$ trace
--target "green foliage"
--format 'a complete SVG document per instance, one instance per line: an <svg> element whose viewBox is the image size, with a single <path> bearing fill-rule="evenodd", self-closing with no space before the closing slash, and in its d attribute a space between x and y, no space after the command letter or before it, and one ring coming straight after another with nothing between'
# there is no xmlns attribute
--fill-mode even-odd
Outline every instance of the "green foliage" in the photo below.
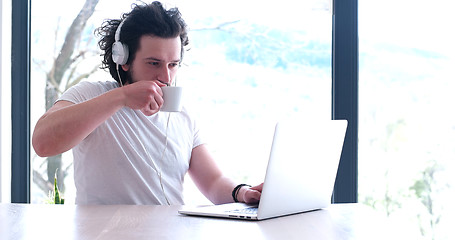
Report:
<svg viewBox="0 0 455 240"><path fill-rule="evenodd" d="M330 67L331 61L331 42L323 42L319 39L311 39L304 30L298 30L292 31L279 29L246 21L237 21L219 25L223 27L212 29L209 28L201 30L212 30L210 31L194 31L192 36L196 47L202 47L208 44L216 44L224 47L226 59L234 62L273 68L287 69L292 66L309 65L316 67L325 68ZM207 22L202 23L208 26L213 25L213 19L206 19Z"/></svg>
<svg viewBox="0 0 455 240"><path fill-rule="evenodd" d="M428 213L429 217L428 221L430 229L427 230L424 226L425 226L425 219L419 213L418 217L420 224L420 230L423 236L427 235L431 233L432 239L435 239L435 230L437 226L441 219L441 215L436 209L438 204L435 204L436 197L435 196L438 191L437 185L436 173L444 169L435 161L431 161L430 165L425 168L425 170L421 172L421 178L416 181L413 186L410 187L410 189L424 206Z"/></svg>
<svg viewBox="0 0 455 240"><path fill-rule="evenodd" d="M57 173L55 173L54 180L54 188L53 192L49 192L49 194L48 198L45 202L49 204L64 204L64 199L58 187L57 180Z"/></svg>
<svg viewBox="0 0 455 240"><path fill-rule="evenodd" d="M415 182L413 186L410 187L410 190L412 190L420 201L426 207L430 214L432 214L432 206L433 202L432 200L433 196L432 195L435 191L435 183L436 185L435 174L436 172L442 170L442 169L436 162L432 162L421 174L421 178Z"/></svg>

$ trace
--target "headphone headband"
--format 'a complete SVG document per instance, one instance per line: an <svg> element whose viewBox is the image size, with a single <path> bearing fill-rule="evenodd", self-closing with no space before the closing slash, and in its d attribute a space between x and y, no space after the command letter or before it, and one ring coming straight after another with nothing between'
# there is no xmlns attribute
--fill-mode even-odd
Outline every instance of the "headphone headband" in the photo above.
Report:
<svg viewBox="0 0 455 240"><path fill-rule="evenodd" d="M129 53L128 48L128 46L120 42L120 37L121 29L124 23L127 18L120 22L120 23L116 30L114 38L115 40L114 44L112 46L112 58L115 63L119 65L123 65L127 63Z"/></svg>
<svg viewBox="0 0 455 240"><path fill-rule="evenodd" d="M115 35L115 42L121 41L120 40L120 35L121 29L126 19L126 17L123 21L122 20L116 30Z"/></svg>

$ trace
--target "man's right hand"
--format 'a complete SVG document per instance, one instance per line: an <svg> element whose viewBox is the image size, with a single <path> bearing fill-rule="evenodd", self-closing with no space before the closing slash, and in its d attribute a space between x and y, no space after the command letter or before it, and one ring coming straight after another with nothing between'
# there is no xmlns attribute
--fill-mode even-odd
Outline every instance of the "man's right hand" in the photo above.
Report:
<svg viewBox="0 0 455 240"><path fill-rule="evenodd" d="M121 88L123 92L125 98L124 105L133 109L139 110L145 114L145 115L150 116L158 112L163 104L163 94L161 88L166 85L158 81L143 80L125 86Z"/></svg>

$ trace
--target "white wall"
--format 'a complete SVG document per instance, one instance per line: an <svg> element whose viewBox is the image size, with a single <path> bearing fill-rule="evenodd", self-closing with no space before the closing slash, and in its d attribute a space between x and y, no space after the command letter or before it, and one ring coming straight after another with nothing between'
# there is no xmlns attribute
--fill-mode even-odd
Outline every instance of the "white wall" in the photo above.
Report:
<svg viewBox="0 0 455 240"><path fill-rule="evenodd" d="M0 136L0 202L2 202L2 156L2 140ZM3 56L2 51L2 26L2 20L0 17L0 56ZM0 57L0 94L2 91L2 78L1 73L3 72L2 69L2 60ZM0 97L0 132L1 134L2 126L2 115L3 117L2 110L2 102ZM2 13L2 7L3 3L4 2L0 1L0 13ZM3 16L3 14L0 15Z"/></svg>
<svg viewBox="0 0 455 240"><path fill-rule="evenodd" d="M11 46L11 0L0 0L0 202L4 203L11 201L11 135L11 80Z"/></svg>

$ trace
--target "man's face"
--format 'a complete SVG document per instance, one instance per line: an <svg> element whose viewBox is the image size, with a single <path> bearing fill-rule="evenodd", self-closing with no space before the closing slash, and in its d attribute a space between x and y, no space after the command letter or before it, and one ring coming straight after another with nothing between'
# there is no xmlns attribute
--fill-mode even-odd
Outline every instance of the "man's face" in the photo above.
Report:
<svg viewBox="0 0 455 240"><path fill-rule="evenodd" d="M139 47L136 53L136 55L131 64L122 65L123 71L128 71L132 79L132 82L143 81L158 81L170 85L175 77L176 74L179 67L181 54L181 42L179 37L173 38L163 38L152 36L142 36L140 40Z"/></svg>

